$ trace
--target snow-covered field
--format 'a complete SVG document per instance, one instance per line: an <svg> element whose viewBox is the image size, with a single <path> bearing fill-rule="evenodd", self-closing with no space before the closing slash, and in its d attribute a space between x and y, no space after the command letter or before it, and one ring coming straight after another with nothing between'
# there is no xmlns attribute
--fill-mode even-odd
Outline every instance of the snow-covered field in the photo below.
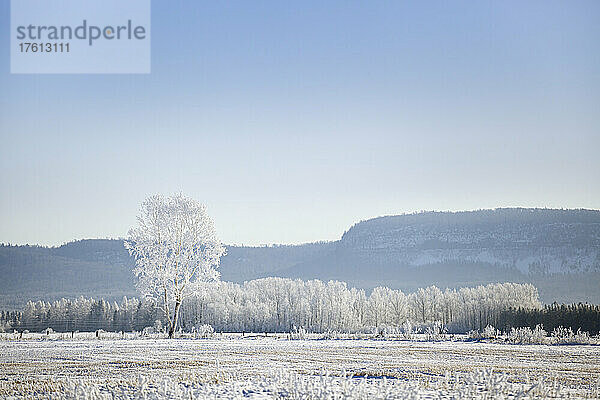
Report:
<svg viewBox="0 0 600 400"><path fill-rule="evenodd" d="M289 340L287 335L265 337L254 335L225 334L211 339L71 339L60 339L57 334L45 338L41 335L19 340L6 336L0 342L0 398L146 398L400 398L540 398L563 397L600 398L600 346L582 345L573 346L513 345L456 341L435 342L399 340Z"/></svg>

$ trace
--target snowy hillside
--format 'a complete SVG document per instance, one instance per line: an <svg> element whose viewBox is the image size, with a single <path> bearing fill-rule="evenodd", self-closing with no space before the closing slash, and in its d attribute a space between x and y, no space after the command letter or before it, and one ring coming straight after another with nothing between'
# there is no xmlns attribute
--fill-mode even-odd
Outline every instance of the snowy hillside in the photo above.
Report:
<svg viewBox="0 0 600 400"><path fill-rule="evenodd" d="M414 266L456 261L465 262L481 262L505 268L515 268L524 273L588 272L600 270L600 212L591 210L518 209L475 210L471 212L429 212L397 216L381 217L358 223L343 235L340 245L349 251L385 261Z"/></svg>

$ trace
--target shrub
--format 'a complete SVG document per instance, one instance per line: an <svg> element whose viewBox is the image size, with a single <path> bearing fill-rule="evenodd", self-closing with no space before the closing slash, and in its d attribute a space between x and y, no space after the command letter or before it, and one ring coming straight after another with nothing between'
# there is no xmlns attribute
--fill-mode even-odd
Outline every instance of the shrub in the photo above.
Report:
<svg viewBox="0 0 600 400"><path fill-rule="evenodd" d="M573 333L572 328L567 328L560 326L553 330L551 335L553 340L554 344L590 344L590 337L587 332L583 332L579 328L576 334Z"/></svg>
<svg viewBox="0 0 600 400"><path fill-rule="evenodd" d="M148 327L143 328L142 332L142 336L149 336L155 333L155 328L151 326L146 326Z"/></svg>
<svg viewBox="0 0 600 400"><path fill-rule="evenodd" d="M507 339L510 343L519 344L545 344L547 334L541 325L537 325L533 331L530 327L512 328L508 335Z"/></svg>
<svg viewBox="0 0 600 400"><path fill-rule="evenodd" d="M213 336L214 336L214 329L211 325L207 324L203 324L195 327L195 331L196 337L205 338L209 338Z"/></svg>
<svg viewBox="0 0 600 400"><path fill-rule="evenodd" d="M164 331L163 326L161 320L159 320L157 319L154 324L154 332L159 333L163 333Z"/></svg>
<svg viewBox="0 0 600 400"><path fill-rule="evenodd" d="M291 333L290 334L291 339L300 340L304 340L306 337L307 332L305 328L301 327L299 328L294 325Z"/></svg>
<svg viewBox="0 0 600 400"><path fill-rule="evenodd" d="M491 325L488 325L483 331L481 335L483 338L490 339L496 339L501 334L500 331Z"/></svg>
<svg viewBox="0 0 600 400"><path fill-rule="evenodd" d="M402 325L402 333L405 339L409 339L409 340L413 338L413 336L416 332L414 328L412 323L407 319Z"/></svg>
<svg viewBox="0 0 600 400"><path fill-rule="evenodd" d="M482 331L484 332L480 332L477 330L473 330L468 332L467 334L469 339L475 340L488 339L494 339L498 338L501 334L501 332L491 325L489 325Z"/></svg>
<svg viewBox="0 0 600 400"><path fill-rule="evenodd" d="M425 328L426 340L429 341L438 341L445 340L447 331L442 322L440 321L435 321Z"/></svg>
<svg viewBox="0 0 600 400"><path fill-rule="evenodd" d="M467 332L467 335L470 340L479 340L483 339L482 334L477 330L472 330Z"/></svg>

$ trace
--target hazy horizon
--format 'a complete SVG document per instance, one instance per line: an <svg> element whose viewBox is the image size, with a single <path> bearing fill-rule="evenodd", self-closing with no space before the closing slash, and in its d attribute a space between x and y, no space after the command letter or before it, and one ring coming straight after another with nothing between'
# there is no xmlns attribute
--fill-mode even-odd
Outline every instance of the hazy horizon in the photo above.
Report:
<svg viewBox="0 0 600 400"><path fill-rule="evenodd" d="M275 246L279 245L286 246L290 246L308 244L322 242L333 242L339 240L345 232L357 223L377 218L415 214L432 212L445 213L476 212L475 211L502 209L519 209L523 208L530 209L561 210L579 210L600 211L599 209L580 207L564 208L566 207L530 207L510 206L508 207L496 207L469 209L447 210L438 210L434 209L428 210L418 210L394 214L388 214L369 217L352 222L348 227L341 231L337 237L326 239L320 239L316 238L312 240L300 242L288 243L279 242L261 243L231 243L223 241L224 245L231 246L261 247L268 246ZM85 240L124 240L128 237L126 233L119 236L98 236L74 238L60 243L20 243L0 240L0 243L16 246L22 246L29 245L34 246L51 247L49 248L58 247L73 242Z"/></svg>
<svg viewBox="0 0 600 400"><path fill-rule="evenodd" d="M179 191L206 204L224 243L298 243L336 239L357 220L425 209L457 210L513 206L600 209L600 53L598 49L600 2L594 1L568 2L496 2L421 4L378 2L228 3L152 2L152 73L145 75L10 75L8 41L0 41L0 140L0 221L0 242L58 244L82 237L123 237L134 223L141 200L154 193L172 194ZM9 1L0 3L0 25L10 26Z"/></svg>

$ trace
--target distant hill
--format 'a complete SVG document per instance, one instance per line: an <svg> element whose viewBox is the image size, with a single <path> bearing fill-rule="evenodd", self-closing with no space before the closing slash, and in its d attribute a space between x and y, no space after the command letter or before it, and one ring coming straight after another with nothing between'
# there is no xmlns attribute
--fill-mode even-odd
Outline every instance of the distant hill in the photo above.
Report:
<svg viewBox="0 0 600 400"><path fill-rule="evenodd" d="M499 267L514 268L524 273L583 272L600 271L600 211L588 210L564 210L512 208L463 212L427 212L407 215L382 217L358 223L342 236L341 244L344 248L359 257L363 255L371 260L376 259L383 263L394 263L415 266L451 261L472 262L484 262Z"/></svg>
<svg viewBox="0 0 600 400"><path fill-rule="evenodd" d="M429 212L376 218L354 224L338 241L289 246L285 245L250 247L227 246L227 256L222 258L220 270L223 280L239 282L267 276L278 276L303 279L342 280L353 286L369 289L381 284L408 291L434 284L440 287L458 287L508 281L533 283L539 288L542 301L585 301L600 303L600 211L511 208L462 212ZM77 241L54 248L0 245L0 308L18 308L29 299L51 299L83 295L113 299L136 295L132 270L134 263L120 240L93 239Z"/></svg>
<svg viewBox="0 0 600 400"><path fill-rule="evenodd" d="M586 301L600 303L600 211L515 208L458 212L424 212L404 215L380 217L357 223L347 231L323 259L306 261L287 269L275 272L278 276L304 278L313 277L321 279L342 279L353 285L366 288L384 285L408 291L432 284L442 287L470 286L495 282L531 282L539 288L542 300L546 302L558 301L571 302Z"/></svg>
<svg viewBox="0 0 600 400"><path fill-rule="evenodd" d="M21 306L30 299L44 299L51 300L63 297L90 296L114 299L135 295L134 277L131 271L134 263L123 247L122 241L114 240L95 239L72 242L57 248L50 248L34 246L0 246L0 305L4 308L13 308Z"/></svg>
<svg viewBox="0 0 600 400"><path fill-rule="evenodd" d="M82 296L103 297L110 300L119 300L124 296L130 297L139 295L134 286L135 279L132 272L135 263L124 247L122 240L99 239L87 239L68 243L59 247L51 248L36 246L18 246L0 245L0 308L19 308L31 299L55 300L64 297L75 297ZM280 245L264 247L249 247L227 246L227 255L221 259L220 270L222 280L241 282L263 276L267 276L278 270L284 270L305 261L320 258L332 248L333 243L313 243L299 246L290 246Z"/></svg>

